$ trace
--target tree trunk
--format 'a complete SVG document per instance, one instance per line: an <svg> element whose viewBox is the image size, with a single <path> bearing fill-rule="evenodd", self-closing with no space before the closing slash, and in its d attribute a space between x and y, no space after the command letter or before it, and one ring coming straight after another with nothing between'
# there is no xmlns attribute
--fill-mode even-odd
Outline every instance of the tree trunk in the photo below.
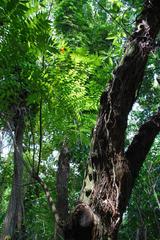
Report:
<svg viewBox="0 0 160 240"><path fill-rule="evenodd" d="M45 194L48 201L48 204L52 212L53 216L55 220L55 232L54 239L56 240L60 240L64 238L64 226L68 218L68 184L69 168L70 160L69 151L67 146L65 142L64 142L61 149L59 158L58 162L57 177L57 182L56 186L57 190L57 202L55 206L55 204L48 188L44 181L36 174L32 174L32 173L29 169L29 171L31 175L41 186Z"/></svg>
<svg viewBox="0 0 160 240"><path fill-rule="evenodd" d="M147 228L145 226L141 226L143 227L137 229L136 234L136 239L134 240L147 240Z"/></svg>
<svg viewBox="0 0 160 240"><path fill-rule="evenodd" d="M13 120L14 128L14 170L12 186L11 194L8 208L4 222L1 240L7 239L11 239L15 240L22 239L23 215L24 214L23 209L23 197L22 188L23 166L23 160L22 162L23 154L23 145L22 147L24 128L24 117L22 112L18 111L17 112L16 117L14 117L14 122Z"/></svg>
<svg viewBox="0 0 160 240"><path fill-rule="evenodd" d="M160 130L160 113L158 113L142 126L125 153L124 147L125 137L127 125L128 115L135 101L144 76L144 71L147 61L149 52L153 49L155 38L160 30L160 0L149 0L145 2L144 8L137 21L136 29L130 38L127 44L125 53L119 65L113 73L114 77L107 90L102 95L100 101L100 111L96 126L94 130L90 153L88 166L80 198L80 202L76 207L73 213L70 221L67 225L65 231L65 240L78 240L82 239L93 240L108 239L117 240L118 232L122 217L128 203L135 180L150 148L156 136Z"/></svg>
<svg viewBox="0 0 160 240"><path fill-rule="evenodd" d="M57 190L57 199L56 208L58 217L55 228L55 240L60 240L64 239L63 229L64 227L64 222L65 224L68 218L68 181L70 164L70 160L69 151L66 143L64 142L62 146L60 154L58 163L57 176L57 182L56 186Z"/></svg>

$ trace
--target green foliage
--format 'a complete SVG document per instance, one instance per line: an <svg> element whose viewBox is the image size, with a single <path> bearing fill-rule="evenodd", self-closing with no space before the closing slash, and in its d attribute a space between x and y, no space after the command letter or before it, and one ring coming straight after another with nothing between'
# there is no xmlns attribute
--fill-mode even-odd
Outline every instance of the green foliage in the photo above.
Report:
<svg viewBox="0 0 160 240"><path fill-rule="evenodd" d="M39 0L1 0L0 5L0 114L0 127L7 131L7 124L14 114L15 107L19 109L25 108L25 115L24 158L28 166L36 169L38 164L40 147L40 130L42 130L42 148L40 174L51 190L53 199L56 200L56 181L57 159L53 154L59 150L64 138L68 143L71 156L71 166L68 190L69 190L69 204L71 209L77 200L80 191L90 145L91 131L94 127L99 106L99 100L101 93L112 77L112 72L123 53L123 48L126 43L126 39L131 33L134 23L142 5L142 1L104 0L99 1L91 0L70 0L55 1ZM130 205L126 213L120 235L120 239L135 239L135 233L143 225L139 219L139 214L143 215L143 224L150 233L150 239L156 239L157 229L154 224L157 205L153 185L156 181L156 191L158 195L159 187L157 179L158 175L158 143L152 150L138 180ZM50 211L44 194L40 186L33 182L26 170L24 177L25 207L25 225L27 239L52 239L54 230L54 221ZM159 104L159 88L155 77L160 75L157 61L159 54L153 53L149 60L146 72L146 78L140 92L140 97L137 103L138 109L130 115L126 147L137 128L151 113L157 111ZM0 159L0 179L2 181L0 209L4 209L0 215L0 224L2 224L9 199L13 169L11 162L13 155L12 150L10 155ZM42 126L40 126L40 107L42 107ZM137 208L137 201L142 203ZM156 221L160 218L156 214ZM147 179L150 174L152 179Z"/></svg>
<svg viewBox="0 0 160 240"><path fill-rule="evenodd" d="M53 236L54 219L49 208L47 203L46 198L40 186L35 183L34 184L34 185L27 186L27 191L25 195L25 206L26 218L25 225L27 226L26 233L27 239L31 240L34 239L41 239L39 238L47 239L51 239Z"/></svg>

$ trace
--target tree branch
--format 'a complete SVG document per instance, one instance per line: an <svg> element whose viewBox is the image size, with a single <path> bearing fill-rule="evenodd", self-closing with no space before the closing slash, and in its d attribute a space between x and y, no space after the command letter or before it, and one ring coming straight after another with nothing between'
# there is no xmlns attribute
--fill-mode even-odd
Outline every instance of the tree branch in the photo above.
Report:
<svg viewBox="0 0 160 240"><path fill-rule="evenodd" d="M58 221L59 217L57 213L57 210L53 199L47 186L44 181L39 177L41 176L36 175L32 176L34 175L31 176L40 184L43 189L45 194L48 201L48 203L51 209L53 214L54 214L56 222Z"/></svg>
<svg viewBox="0 0 160 240"><path fill-rule="evenodd" d="M114 14L110 14L112 13L99 2L98 3L98 4L111 18L117 25L118 26L120 26L126 34L128 37L130 34L125 28L122 23L117 21L116 19L117 18L112 15Z"/></svg>
<svg viewBox="0 0 160 240"><path fill-rule="evenodd" d="M33 126L31 116L29 111L29 116L28 114L29 118L30 128L32 140L33 149L32 162L33 166L33 170L31 171L35 172L35 155L36 151L35 147L36 143L35 145L35 139Z"/></svg>
<svg viewBox="0 0 160 240"><path fill-rule="evenodd" d="M160 112L158 112L158 113L151 117L151 119L143 124L140 128L138 133L137 133L133 139L133 140L125 154L125 155L129 162L130 169L132 176L133 180L134 179L136 178L145 159L153 143L156 136L160 131Z"/></svg>
<svg viewBox="0 0 160 240"><path fill-rule="evenodd" d="M108 89L104 91L101 97L100 104L101 105L99 117L95 129L93 138L98 139L98 143L93 139L93 156L96 152L100 156L98 160L92 161L94 163L99 161L98 165L102 168L104 164L108 163L102 160L107 158L106 154L106 147L109 141L113 143L109 150L110 154L112 154L112 149L115 149L117 153L124 152L124 146L125 132L127 127L127 123L128 115L131 110L134 103L137 97L137 92L141 85L143 79L145 67L147 62L149 53L153 49L153 45L160 28L160 16L158 11L160 11L160 2L155 0L151 1L146 1L146 4L141 14L137 20L136 28L134 32L128 41L124 55L118 66L113 73L113 79L110 83Z"/></svg>
<svg viewBox="0 0 160 240"><path fill-rule="evenodd" d="M37 172L37 176L39 174L40 164L41 164L42 150L42 142L43 138L42 127L42 95L40 101L40 105L39 120L39 128L40 126L39 132L40 136L39 141L39 152L38 161Z"/></svg>

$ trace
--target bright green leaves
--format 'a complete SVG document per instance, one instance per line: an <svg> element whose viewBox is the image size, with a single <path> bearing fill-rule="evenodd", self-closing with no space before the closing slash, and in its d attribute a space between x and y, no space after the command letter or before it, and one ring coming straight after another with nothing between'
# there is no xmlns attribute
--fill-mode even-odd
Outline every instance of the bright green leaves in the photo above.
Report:
<svg viewBox="0 0 160 240"><path fill-rule="evenodd" d="M75 32L73 31L78 32L80 28L86 24L84 19L83 18L82 8L83 6L82 1L78 1L74 0L71 1L67 0L62 0L61 2L56 5L55 12L55 22L56 28L58 32L62 32L64 34L69 34Z"/></svg>
<svg viewBox="0 0 160 240"><path fill-rule="evenodd" d="M93 77L95 74L97 69L102 63L101 57L88 55L85 49L78 49L74 52L70 52L66 45L64 52L60 52L57 56L53 66L48 68L46 73L49 79L53 78L53 81L48 81L48 87L52 93L51 96L49 106L50 112L54 113L53 118L51 115L51 123L46 125L52 125L52 129L57 128L62 131L64 135L61 136L62 140L65 135L69 135L71 141L79 136L81 122L82 120L84 125L84 119L82 119L82 111L88 111L88 116L91 109L97 110L98 97L100 93L97 94L97 88L101 91L102 87L101 83L95 82L95 86L94 83L95 79ZM91 128L88 128L89 133Z"/></svg>
<svg viewBox="0 0 160 240"><path fill-rule="evenodd" d="M37 4L37 1L8 1L2 8L6 17L7 21L3 28L1 39L1 46L0 51L1 59L1 65L0 69L1 77L0 85L1 89L1 103L0 103L2 110L5 105L5 112L7 107L10 108L14 104L19 104L21 92L26 92L25 100L25 104L29 105L36 102L38 104L39 95L41 95L41 78L44 71L42 62L39 61L44 53L48 47L52 44L50 36L51 30L50 21L48 18L48 12L42 12L42 6L40 12L32 12L29 16L28 10L30 5L31 9L36 9L34 3Z"/></svg>
<svg viewBox="0 0 160 240"><path fill-rule="evenodd" d="M29 44L34 44L37 49L42 53L44 53L50 43L48 42L52 39L50 38L51 34L51 30L50 21L48 18L48 14L44 12L40 12L35 15L37 16L32 17L27 20L27 25L29 29L30 36L28 40L29 42Z"/></svg>
<svg viewBox="0 0 160 240"><path fill-rule="evenodd" d="M49 157L55 148L58 149L61 142L66 138L71 149L72 149L76 164L71 167L73 183L70 183L71 201L72 205L77 195L76 190L80 188L80 182L78 182L78 188L74 186L76 177L82 178L84 164L89 146L91 135L91 129L94 127L98 110L100 96L106 85L112 77L112 71L116 66L120 57L123 53L123 47L135 20L135 9L130 10L133 1L124 1L120 0L96 1L89 1L65 0L52 2L47 0L41 1L36 0L20 1L4 1L2 0L0 4L0 32L1 36L0 57L0 112L10 113L13 105L26 107L30 115L26 122L27 130L25 142L25 154L26 160L31 159L35 147L35 162L37 159L39 148L39 134L40 130L39 123L39 113L40 103L42 99L42 127L43 131L42 148L42 163L41 169L44 174L45 172L50 180L49 184L52 186L54 181L49 175L50 173L55 174L54 169L49 166ZM29 222L29 218L35 217L35 221L39 224L45 223L47 233L44 233L44 239L49 239L48 234L52 229L48 229L47 219L49 213L43 212L44 216L39 217L39 212L41 204L46 207L44 198L41 195L38 201L37 211L31 202L26 206L32 210L27 212L28 216L27 223L30 228L32 233L38 231L40 236L41 230L37 225L33 230ZM142 89L141 99L139 103L146 109L145 114L146 117L149 111L147 105L150 105L153 111L157 108L159 98L156 99L155 89L150 81L146 81ZM154 69L155 63L155 59L150 59L150 68L147 68L151 80L154 76L153 74L159 74L159 70ZM134 115L136 124L143 114L137 111ZM31 195L27 196L28 200L35 201L34 193L31 189ZM136 130L134 124L130 128L131 132ZM153 88L148 95L147 94L148 88ZM139 7L138 1L134 1ZM102 7L97 3L101 3Z"/></svg>
<svg viewBox="0 0 160 240"><path fill-rule="evenodd" d="M110 12L116 14L120 12L121 7L123 7L123 5L122 1L118 0L108 0L109 4L110 2L111 4Z"/></svg>
<svg viewBox="0 0 160 240"><path fill-rule="evenodd" d="M9 0L7 1L1 1L0 5L1 19L2 17L1 22L3 19L3 25L15 20L16 19L17 19L21 16L25 14L28 10L27 3L30 1L28 0Z"/></svg>

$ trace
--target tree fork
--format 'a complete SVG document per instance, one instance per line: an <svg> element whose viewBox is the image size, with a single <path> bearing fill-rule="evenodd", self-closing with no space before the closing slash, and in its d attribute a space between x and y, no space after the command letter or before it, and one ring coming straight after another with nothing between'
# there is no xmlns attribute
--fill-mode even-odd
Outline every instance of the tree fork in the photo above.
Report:
<svg viewBox="0 0 160 240"><path fill-rule="evenodd" d="M82 192L80 198L81 201L73 213L71 221L66 228L65 240L79 240L80 233L85 233L81 237L92 240L99 240L106 236L106 239L117 240L119 226L122 220L122 217L128 203L135 180L150 148L155 138L159 131L159 113L151 120L141 127L138 135L134 139L126 153L124 151L125 136L127 125L128 115L137 97L137 93L141 85L148 56L154 45L155 39L160 29L160 0L145 1L144 7L137 21L136 29L128 41L124 55L118 66L113 73L113 79L108 88L102 95L100 101L100 111L96 126L94 130L89 159L88 169L84 181ZM145 145L138 149L138 143L140 139L144 140ZM142 148L143 153L136 157ZM136 148L136 155L131 154ZM147 141L146 135L149 136L149 140ZM98 222L93 220L98 218ZM146 137L139 137L142 135Z"/></svg>

